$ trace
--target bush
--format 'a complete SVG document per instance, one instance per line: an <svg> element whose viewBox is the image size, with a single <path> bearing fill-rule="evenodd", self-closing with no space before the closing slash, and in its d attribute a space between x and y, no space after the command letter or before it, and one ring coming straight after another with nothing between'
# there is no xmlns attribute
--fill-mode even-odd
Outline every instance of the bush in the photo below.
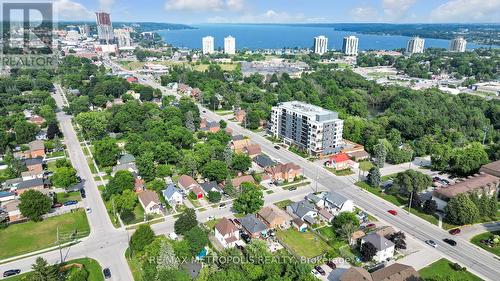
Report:
<svg viewBox="0 0 500 281"><path fill-rule="evenodd" d="M217 203L221 201L221 196L220 192L214 191L210 191L208 194L208 199L210 203Z"/></svg>

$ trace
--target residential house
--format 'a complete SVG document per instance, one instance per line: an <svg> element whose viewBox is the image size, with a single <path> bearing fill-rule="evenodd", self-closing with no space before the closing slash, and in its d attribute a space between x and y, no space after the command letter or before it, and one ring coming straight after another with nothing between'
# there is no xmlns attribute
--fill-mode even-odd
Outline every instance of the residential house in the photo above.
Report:
<svg viewBox="0 0 500 281"><path fill-rule="evenodd" d="M41 173L43 172L43 159L41 158L29 158L31 159L27 159L23 160L23 164L26 166L27 170L28 171L32 172Z"/></svg>
<svg viewBox="0 0 500 281"><path fill-rule="evenodd" d="M37 178L43 178L43 172L31 171L24 171L26 172L21 172L21 176L23 180L24 181L25 181Z"/></svg>
<svg viewBox="0 0 500 281"><path fill-rule="evenodd" d="M387 238L385 239L389 239L389 238L392 234L396 232L392 226L384 226L379 229L376 230L375 233L381 236Z"/></svg>
<svg viewBox="0 0 500 281"><path fill-rule="evenodd" d="M43 191L45 187L45 183L44 179L40 178L36 178L30 180L19 182L15 188L17 195L20 195L25 192L29 190L32 190Z"/></svg>
<svg viewBox="0 0 500 281"><path fill-rule="evenodd" d="M154 191L146 190L144 191L139 193L138 195L138 199L146 214L161 214L162 212L161 202L160 202L158 194Z"/></svg>
<svg viewBox="0 0 500 281"><path fill-rule="evenodd" d="M236 188L240 187L241 184L247 182L251 183L255 183L255 182L254 178L250 175L242 175L244 176L237 177L232 179L231 182L233 187Z"/></svg>
<svg viewBox="0 0 500 281"><path fill-rule="evenodd" d="M45 124L45 119L42 117L38 115L33 115L35 116L31 116L28 121L29 122L33 124L35 124L39 126L43 125L44 122Z"/></svg>
<svg viewBox="0 0 500 281"><path fill-rule="evenodd" d="M327 209L335 216L339 214L341 212L354 212L355 209L353 201L343 196L336 192L323 192L321 194L324 201L324 205L323 207Z"/></svg>
<svg viewBox="0 0 500 281"><path fill-rule="evenodd" d="M145 190L145 180L140 177L136 177L134 183L134 191L137 193L141 192Z"/></svg>
<svg viewBox="0 0 500 281"><path fill-rule="evenodd" d="M128 171L132 173L135 177L138 175L138 170L135 163L127 163L125 164L119 164L113 167L112 174L110 175L114 176L118 171Z"/></svg>
<svg viewBox="0 0 500 281"><path fill-rule="evenodd" d="M196 186L192 188L191 188L190 192L193 192L195 195L197 200L198 199L202 199L204 196L204 191L200 186Z"/></svg>
<svg viewBox="0 0 500 281"><path fill-rule="evenodd" d="M214 121L207 121L206 119L202 119L200 122L200 130L207 132L213 133L217 133L220 129L220 126L218 122Z"/></svg>
<svg viewBox="0 0 500 281"><path fill-rule="evenodd" d="M220 187L219 186L216 181L211 181L209 182L205 182L201 184L200 185L203 190L204 190L205 194L207 194L211 191L222 193L222 191Z"/></svg>
<svg viewBox="0 0 500 281"><path fill-rule="evenodd" d="M240 153L244 153L244 149L250 145L251 143L250 139L246 138L245 138L241 135L237 135L233 136L231 141L230 148L234 151Z"/></svg>
<svg viewBox="0 0 500 281"><path fill-rule="evenodd" d="M356 161L352 161L346 153L337 153L339 154L332 155L326 163L326 166L333 168L338 171L353 168L359 168L359 163L354 162Z"/></svg>
<svg viewBox="0 0 500 281"><path fill-rule="evenodd" d="M330 223L333 221L334 217L330 212L323 208L320 208L318 211L318 215L320 219L321 220Z"/></svg>
<svg viewBox="0 0 500 281"><path fill-rule="evenodd" d="M361 267L352 267L342 273L340 277L340 281L361 281L359 280L368 281L422 281L417 271L411 266L398 263L393 264L382 268L370 273L365 269Z"/></svg>
<svg viewBox="0 0 500 281"><path fill-rule="evenodd" d="M201 96L202 92L199 88L193 88L191 91L190 96L195 99L197 99Z"/></svg>
<svg viewBox="0 0 500 281"><path fill-rule="evenodd" d="M272 180L277 181L292 181L302 175L302 170L300 166L290 162L291 163L283 164L278 164L272 167L268 167L265 172L270 175Z"/></svg>
<svg viewBox="0 0 500 281"><path fill-rule="evenodd" d="M241 123L243 123L245 119L246 115L246 111L241 109L238 109L234 111L234 117L236 121L236 122Z"/></svg>
<svg viewBox="0 0 500 281"><path fill-rule="evenodd" d="M227 218L223 217L215 226L215 238L221 243L224 248L230 248L235 246L240 240L240 235L239 230L233 222Z"/></svg>
<svg viewBox="0 0 500 281"><path fill-rule="evenodd" d="M277 164L277 163L268 156L265 154L259 154L253 158L253 162L254 162L259 166L262 168L268 168L273 166Z"/></svg>
<svg viewBox="0 0 500 281"><path fill-rule="evenodd" d="M135 157L131 154L124 154L119 158L118 163L119 164L125 164L134 163L135 161Z"/></svg>
<svg viewBox="0 0 500 281"><path fill-rule="evenodd" d="M14 188L17 184L23 181L23 179L21 178L16 178L7 180L3 183L2 182L2 187L5 189L9 189L9 190Z"/></svg>
<svg viewBox="0 0 500 281"><path fill-rule="evenodd" d="M383 262L388 260L392 258L394 254L395 247L394 243L390 241L384 237L376 233L370 233L368 234L362 238L361 243L363 244L368 242L374 245L377 250L377 251L373 259L377 262Z"/></svg>
<svg viewBox="0 0 500 281"><path fill-rule="evenodd" d="M487 164L483 165L480 170L480 172L481 172L495 176L500 178L500 160Z"/></svg>
<svg viewBox="0 0 500 281"><path fill-rule="evenodd" d="M364 150L360 151L357 151L348 153L348 156L353 159L353 160L357 162L369 159L370 158L370 154Z"/></svg>
<svg viewBox="0 0 500 281"><path fill-rule="evenodd" d="M262 152L261 148L259 144L251 144L245 147L244 146L243 152L248 155L252 159L261 154Z"/></svg>
<svg viewBox="0 0 500 281"><path fill-rule="evenodd" d="M318 215L315 207L313 204L306 200L300 200L302 201L292 203L286 207L286 211L291 215L294 217L297 217L312 225L316 222L315 218L316 219Z"/></svg>
<svg viewBox="0 0 500 281"><path fill-rule="evenodd" d="M9 201L3 204L2 205L2 209L8 214L9 222L15 222L24 219L24 218L21 213L18 206L19 205L21 201L17 199Z"/></svg>
<svg viewBox="0 0 500 281"><path fill-rule="evenodd" d="M138 78L133 76L130 76L126 78L127 82L132 83L138 83Z"/></svg>
<svg viewBox="0 0 500 281"><path fill-rule="evenodd" d="M180 189L179 189L173 184L168 184L166 189L162 191L163 195L163 196L168 203L172 206L179 205L183 204L183 195Z"/></svg>
<svg viewBox="0 0 500 281"><path fill-rule="evenodd" d="M4 202L12 200L14 200L16 195L15 193L7 191L0 191L0 202Z"/></svg>
<svg viewBox="0 0 500 281"><path fill-rule="evenodd" d="M269 207L264 207L256 214L258 218L262 220L269 228L277 229L278 228L282 229L286 229L290 227L290 222L292 218L288 214L282 210L275 206L267 206Z"/></svg>
<svg viewBox="0 0 500 281"><path fill-rule="evenodd" d="M43 141L41 140L36 140L29 143L29 157L34 158L35 158L39 157L44 158L46 154L45 153L45 146Z"/></svg>
<svg viewBox="0 0 500 281"><path fill-rule="evenodd" d="M249 214L246 216L241 218L240 221L242 228L247 234L253 238L266 237L267 233L268 227L253 214Z"/></svg>
<svg viewBox="0 0 500 281"><path fill-rule="evenodd" d="M292 225L299 231L301 232L305 232L307 229L307 225L302 219L298 218L294 218L292 221Z"/></svg>
<svg viewBox="0 0 500 281"><path fill-rule="evenodd" d="M199 184L190 176L186 175L181 175L178 180L178 186L182 188L186 191L198 186L199 188Z"/></svg>
<svg viewBox="0 0 500 281"><path fill-rule="evenodd" d="M439 210L444 210L445 206L446 206L448 201L458 195L464 193L468 194L475 193L480 196L484 194L491 196L497 194L500 184L500 178L486 173L481 173L473 176L470 176L462 181L459 181L455 183L452 183L446 187L436 188L433 193L432 197L436 202Z"/></svg>

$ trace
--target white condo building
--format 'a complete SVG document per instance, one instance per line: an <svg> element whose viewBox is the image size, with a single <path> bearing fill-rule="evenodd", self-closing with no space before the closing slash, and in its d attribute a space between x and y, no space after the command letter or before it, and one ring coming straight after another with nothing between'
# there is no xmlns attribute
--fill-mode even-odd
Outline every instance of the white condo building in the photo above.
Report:
<svg viewBox="0 0 500 281"><path fill-rule="evenodd" d="M358 53L358 44L359 40L357 37L353 36L348 36L343 38L343 43L342 52L346 55L352 56L356 56Z"/></svg>
<svg viewBox="0 0 500 281"><path fill-rule="evenodd" d="M425 39L421 38L417 36L412 38L408 41L406 51L411 54L418 53L423 53L424 51L424 47Z"/></svg>
<svg viewBox="0 0 500 281"><path fill-rule="evenodd" d="M462 37L458 37L450 41L449 51L452 52L465 52L466 48L467 41Z"/></svg>
<svg viewBox="0 0 500 281"><path fill-rule="evenodd" d="M131 46L131 42L130 31L127 29L114 29L114 34L117 41L119 47L127 47Z"/></svg>
<svg viewBox="0 0 500 281"><path fill-rule="evenodd" d="M235 38L231 36L229 36L224 38L224 53L231 55L235 54L236 52L236 45Z"/></svg>
<svg viewBox="0 0 500 281"><path fill-rule="evenodd" d="M320 36L314 37L314 53L321 55L327 52L328 50L328 38L322 35Z"/></svg>
<svg viewBox="0 0 500 281"><path fill-rule="evenodd" d="M214 37L210 36L207 36L202 38L202 50L203 54L210 54L214 53Z"/></svg>
<svg viewBox="0 0 500 281"><path fill-rule="evenodd" d="M343 120L338 118L338 113L313 105L297 101L291 101L278 104L272 108L271 118L268 129L274 137L283 139L285 143L294 145L305 150L312 155L326 155L335 153L340 149L342 141L343 124Z"/></svg>

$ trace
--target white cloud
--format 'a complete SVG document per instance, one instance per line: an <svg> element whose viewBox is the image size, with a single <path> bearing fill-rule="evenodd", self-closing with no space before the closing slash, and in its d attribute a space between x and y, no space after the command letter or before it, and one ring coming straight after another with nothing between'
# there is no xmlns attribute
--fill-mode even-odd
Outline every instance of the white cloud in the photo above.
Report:
<svg viewBox="0 0 500 281"><path fill-rule="evenodd" d="M374 8L369 6L365 6L363 7L356 7L350 11L350 14L353 20L357 22L374 22L379 21L378 11Z"/></svg>
<svg viewBox="0 0 500 281"><path fill-rule="evenodd" d="M80 3L68 0L56 0L54 3L54 9L56 13L57 20L65 20L86 19L90 19L93 15L87 8Z"/></svg>
<svg viewBox="0 0 500 281"><path fill-rule="evenodd" d="M450 0L431 11L430 18L432 21L439 22L498 22L500 13L500 0Z"/></svg>
<svg viewBox="0 0 500 281"><path fill-rule="evenodd" d="M310 22L315 22L324 21L324 18L307 18L302 14L294 14L294 15L284 12L278 12L274 10L268 10L263 13L259 14L245 14L235 17L225 17L219 16L213 17L208 19L208 22L215 23L287 23Z"/></svg>
<svg viewBox="0 0 500 281"><path fill-rule="evenodd" d="M113 5L115 1L116 0L99 0L100 8L102 10L108 12L110 12L111 8Z"/></svg>
<svg viewBox="0 0 500 281"><path fill-rule="evenodd" d="M244 0L167 0L165 4L165 9L168 10L191 11L211 11L234 10L239 10L243 9L244 5Z"/></svg>
<svg viewBox="0 0 500 281"><path fill-rule="evenodd" d="M396 20L400 19L406 15L406 13L411 6L415 3L415 0L383 0L382 2L383 12L384 10L384 15L387 20Z"/></svg>

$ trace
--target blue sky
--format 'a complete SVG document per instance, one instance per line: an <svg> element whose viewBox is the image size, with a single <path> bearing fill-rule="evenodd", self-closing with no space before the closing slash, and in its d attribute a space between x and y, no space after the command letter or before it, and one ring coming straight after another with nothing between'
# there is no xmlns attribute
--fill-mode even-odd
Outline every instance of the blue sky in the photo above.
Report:
<svg viewBox="0 0 500 281"><path fill-rule="evenodd" d="M60 19L65 20L73 20L78 19L93 20L93 12L99 10L111 12L113 21L147 21L191 24L196 23L293 23L348 22L428 23L451 22L500 22L500 0L54 0L55 6Z"/></svg>

